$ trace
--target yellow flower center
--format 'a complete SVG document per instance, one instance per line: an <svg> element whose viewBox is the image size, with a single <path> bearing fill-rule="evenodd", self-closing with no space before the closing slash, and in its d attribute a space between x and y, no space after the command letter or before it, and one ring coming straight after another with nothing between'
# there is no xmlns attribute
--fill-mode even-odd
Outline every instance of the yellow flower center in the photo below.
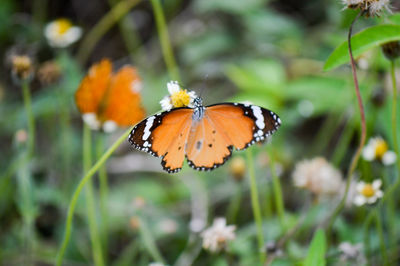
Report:
<svg viewBox="0 0 400 266"><path fill-rule="evenodd" d="M388 151L388 146L386 142L382 139L378 139L376 143L375 152L376 158L381 159L382 159L384 154Z"/></svg>
<svg viewBox="0 0 400 266"><path fill-rule="evenodd" d="M72 23L67 19L59 19L56 21L57 29L57 33L61 35L65 34L72 26Z"/></svg>
<svg viewBox="0 0 400 266"><path fill-rule="evenodd" d="M372 185L370 184L365 184L365 185L362 190L361 193L364 196L369 198L370 197L374 196L375 192L375 191Z"/></svg>
<svg viewBox="0 0 400 266"><path fill-rule="evenodd" d="M190 101L190 97L187 92L186 90L181 90L171 95L171 101L174 108L181 107L185 107L189 105Z"/></svg>

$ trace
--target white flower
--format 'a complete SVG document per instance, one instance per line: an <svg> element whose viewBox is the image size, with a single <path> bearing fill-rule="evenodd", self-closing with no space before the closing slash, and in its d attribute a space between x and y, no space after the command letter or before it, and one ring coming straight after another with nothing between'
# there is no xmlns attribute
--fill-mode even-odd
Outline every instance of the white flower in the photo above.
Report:
<svg viewBox="0 0 400 266"><path fill-rule="evenodd" d="M341 254L340 258L341 262L353 262L358 264L356 265L364 265L366 261L365 257L362 252L362 244L360 243L353 245L351 243L347 242L342 242L339 246L338 248Z"/></svg>
<svg viewBox="0 0 400 266"><path fill-rule="evenodd" d="M58 19L51 22L46 25L44 32L46 38L49 42L50 46L58 48L62 48L66 47L79 40L82 34L82 31L80 27L74 26L72 24L68 19Z"/></svg>
<svg viewBox="0 0 400 266"><path fill-rule="evenodd" d="M370 139L368 143L364 148L362 152L362 155L364 159L368 161L379 160L385 165L390 165L395 163L397 159L397 158L396 154L392 151L388 150L388 145L386 141L382 138L380 137L375 137Z"/></svg>
<svg viewBox="0 0 400 266"><path fill-rule="evenodd" d="M371 183L366 183L362 181L358 182L357 186L356 187L357 194L354 198L354 204L358 206L360 206L366 204L366 203L371 204L375 203L377 200L383 196L383 192L380 188L383 182L379 179L372 181L372 185Z"/></svg>
<svg viewBox="0 0 400 266"><path fill-rule="evenodd" d="M151 262L151 264L150 262L148 266L167 266L165 264L158 262Z"/></svg>
<svg viewBox="0 0 400 266"><path fill-rule="evenodd" d="M100 128L101 123L98 119L96 114L94 113L86 113L82 115L82 118L83 120L89 127L90 128L94 130L99 130Z"/></svg>
<svg viewBox="0 0 400 266"><path fill-rule="evenodd" d="M104 122L102 126L104 132L109 133L114 132L118 127L117 123L111 120L108 120Z"/></svg>
<svg viewBox="0 0 400 266"><path fill-rule="evenodd" d="M170 95L165 96L160 102L163 111L168 111L173 108L182 107L194 107L193 104L195 98L197 97L194 91L191 91L187 92L187 90L182 90L180 86L177 81L171 81L167 83L167 87L169 94Z"/></svg>
<svg viewBox="0 0 400 266"><path fill-rule="evenodd" d="M236 227L233 225L226 226L226 218L216 218L214 221L212 226L202 232L201 236L203 237L203 248L212 252L217 252L222 250L226 248L227 242L235 239L235 232Z"/></svg>
<svg viewBox="0 0 400 266"><path fill-rule="evenodd" d="M342 2L345 6L344 9L348 8L355 9L361 9L359 10L368 17L369 16L373 17L374 16L378 16L382 13L381 12L385 10L391 13L390 6L390 0L342 0Z"/></svg>
<svg viewBox="0 0 400 266"><path fill-rule="evenodd" d="M336 194L341 191L342 183L342 177L341 173L330 164L322 157L318 157L311 160L304 160L296 164L295 169L292 174L294 185L301 188L305 188L318 195L329 195Z"/></svg>

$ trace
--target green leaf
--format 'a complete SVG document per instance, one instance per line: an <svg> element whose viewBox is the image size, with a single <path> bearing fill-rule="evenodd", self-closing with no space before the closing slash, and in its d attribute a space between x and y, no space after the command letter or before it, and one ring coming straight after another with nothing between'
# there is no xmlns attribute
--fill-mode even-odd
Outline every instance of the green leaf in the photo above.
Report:
<svg viewBox="0 0 400 266"><path fill-rule="evenodd" d="M305 266L321 266L326 265L325 255L326 251L326 239L324 231L322 229L318 229L314 235L314 236L310 245L309 251L304 263Z"/></svg>
<svg viewBox="0 0 400 266"><path fill-rule="evenodd" d="M364 30L352 36L352 46L354 58L360 55L364 52L372 48L391 41L400 40L400 25L395 25L388 24L384 25L380 25L371 27ZM326 62L324 66L324 71L330 70L341 65L350 61L348 50L348 45L347 41L337 47L329 57Z"/></svg>

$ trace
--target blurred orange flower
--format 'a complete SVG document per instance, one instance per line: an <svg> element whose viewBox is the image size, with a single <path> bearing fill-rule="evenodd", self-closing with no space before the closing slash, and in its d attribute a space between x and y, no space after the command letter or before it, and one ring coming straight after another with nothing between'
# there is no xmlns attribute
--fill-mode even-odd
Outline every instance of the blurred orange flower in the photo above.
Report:
<svg viewBox="0 0 400 266"><path fill-rule="evenodd" d="M75 95L75 100L79 110L82 113L84 122L91 128L95 130L103 129L106 132L111 132L120 127L130 126L135 124L139 121L143 119L145 115L145 111L141 105L140 88L141 90L141 80L135 68L131 66L124 66L117 73L112 73L112 65L109 59L103 59L101 62L92 66L81 83Z"/></svg>

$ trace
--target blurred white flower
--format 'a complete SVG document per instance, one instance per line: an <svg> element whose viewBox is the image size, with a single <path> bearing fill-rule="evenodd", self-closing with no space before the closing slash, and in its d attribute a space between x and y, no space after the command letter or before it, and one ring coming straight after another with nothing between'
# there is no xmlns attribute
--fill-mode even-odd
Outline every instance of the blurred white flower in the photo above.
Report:
<svg viewBox="0 0 400 266"><path fill-rule="evenodd" d="M158 262L153 262L149 263L149 266L166 266L168 265Z"/></svg>
<svg viewBox="0 0 400 266"><path fill-rule="evenodd" d="M390 0L342 0L342 2L345 6L344 9L348 8L351 9L359 9L364 14L368 17L378 16L382 13L381 12L385 10L391 13L390 6Z"/></svg>
<svg viewBox="0 0 400 266"><path fill-rule="evenodd" d="M159 222L158 226L161 231L166 234L171 234L176 232L178 228L178 225L176 221L172 219L166 218L168 219L164 219Z"/></svg>
<svg viewBox="0 0 400 266"><path fill-rule="evenodd" d="M362 181L358 182L356 188L357 194L354 198L354 204L358 206L361 206L365 204L372 204L376 202L377 200L383 196L383 192L380 189L382 182L380 179L376 179L378 180L375 180L371 183L366 183Z"/></svg>
<svg viewBox="0 0 400 266"><path fill-rule="evenodd" d="M310 117L313 114L314 110L314 106L312 102L308 100L301 100L298 104L297 108L300 115L306 118Z"/></svg>
<svg viewBox="0 0 400 266"><path fill-rule="evenodd" d="M318 157L311 160L304 160L296 164L295 168L292 174L294 185L298 187L307 189L314 193L318 195L331 195L336 194L341 191L342 185L342 177L341 173L322 157Z"/></svg>
<svg viewBox="0 0 400 266"><path fill-rule="evenodd" d="M82 115L82 117L83 121L93 130L98 130L100 129L100 125L101 123L98 119L96 114L94 113L86 113Z"/></svg>
<svg viewBox="0 0 400 266"><path fill-rule="evenodd" d="M82 29L79 27L73 25L70 20L61 18L47 24L44 31L45 36L50 46L58 48L62 48L66 47L79 40L82 34Z"/></svg>
<svg viewBox="0 0 400 266"><path fill-rule="evenodd" d="M167 83L167 87L169 94L170 95L165 96L160 102L163 111L168 111L173 108L184 107L194 107L193 104L194 99L197 97L194 91L191 91L187 92L187 90L182 90L180 86L177 81L171 81Z"/></svg>
<svg viewBox="0 0 400 266"><path fill-rule="evenodd" d="M362 252L362 244L360 243L354 245L348 242L342 242L339 246L338 248L341 254L340 259L341 262L352 262L357 264L355 265L363 265L366 263L366 259Z"/></svg>
<svg viewBox="0 0 400 266"><path fill-rule="evenodd" d="M108 120L104 122L102 126L104 132L109 133L114 132L118 127L117 123L111 120Z"/></svg>
<svg viewBox="0 0 400 266"><path fill-rule="evenodd" d="M203 237L203 248L212 252L217 252L222 250L226 248L227 242L235 239L235 232L236 227L233 225L226 226L226 218L216 218L214 221L212 226L202 232L201 236Z"/></svg>
<svg viewBox="0 0 400 266"><path fill-rule="evenodd" d="M370 138L370 139L367 145L363 148L362 155L364 159L368 161L379 160L385 165L390 165L395 163L397 159L396 153L388 149L388 145L387 143L383 138L379 137L373 137L375 138Z"/></svg>

